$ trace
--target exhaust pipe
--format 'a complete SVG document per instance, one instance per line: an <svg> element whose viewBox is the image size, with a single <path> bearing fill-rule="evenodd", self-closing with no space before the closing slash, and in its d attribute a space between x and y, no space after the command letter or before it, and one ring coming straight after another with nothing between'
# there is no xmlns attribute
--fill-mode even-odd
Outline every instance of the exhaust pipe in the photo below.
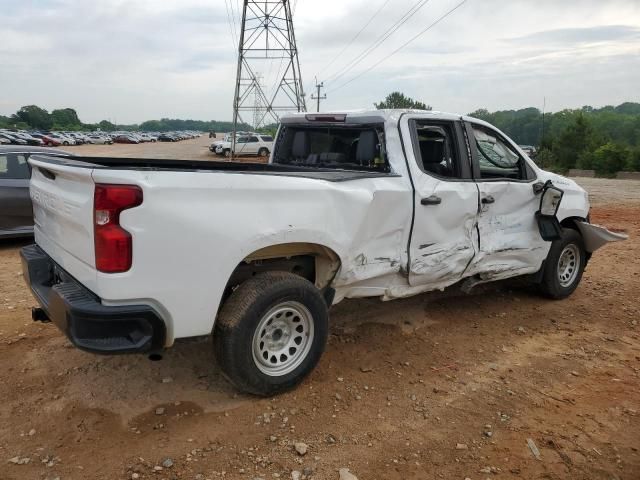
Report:
<svg viewBox="0 0 640 480"><path fill-rule="evenodd" d="M51 321L48 315L45 310L39 307L33 307L32 310L32 320L44 323L47 323L52 322Z"/></svg>
<svg viewBox="0 0 640 480"><path fill-rule="evenodd" d="M155 352L151 352L148 356L148 359L151 361L159 361L163 359L163 356L161 351L153 351Z"/></svg>

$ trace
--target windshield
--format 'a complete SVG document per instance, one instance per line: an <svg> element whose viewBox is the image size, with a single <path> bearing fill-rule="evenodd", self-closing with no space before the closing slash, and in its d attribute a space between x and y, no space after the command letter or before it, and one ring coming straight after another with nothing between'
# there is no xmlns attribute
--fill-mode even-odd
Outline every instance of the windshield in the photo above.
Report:
<svg viewBox="0 0 640 480"><path fill-rule="evenodd" d="M273 163L322 168L328 168L358 170L369 170L386 172L390 171L384 146L384 131L382 126L308 126L283 126L277 140L277 144L274 152Z"/></svg>

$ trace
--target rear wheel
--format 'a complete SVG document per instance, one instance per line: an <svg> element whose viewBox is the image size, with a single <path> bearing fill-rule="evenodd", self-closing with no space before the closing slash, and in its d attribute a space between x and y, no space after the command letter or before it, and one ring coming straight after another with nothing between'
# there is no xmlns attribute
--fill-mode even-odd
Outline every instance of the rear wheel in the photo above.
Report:
<svg viewBox="0 0 640 480"><path fill-rule="evenodd" d="M259 156L262 157L267 157L269 154L269 150L266 148L261 148L258 153Z"/></svg>
<svg viewBox="0 0 640 480"><path fill-rule="evenodd" d="M231 150L229 149L225 149L223 153L224 155L224 157L229 158L231 157Z"/></svg>
<svg viewBox="0 0 640 480"><path fill-rule="evenodd" d="M562 299L567 297L573 293L579 284L586 264L586 254L583 241L579 232L565 227L562 231L560 239L553 241L545 263L545 269L540 287L543 294L554 299Z"/></svg>
<svg viewBox="0 0 640 480"><path fill-rule="evenodd" d="M214 349L218 362L227 378L241 390L258 395L267 396L292 388L313 370L324 350L328 333L328 311L326 303L319 290L308 280L288 272L266 272L255 276L239 286L224 304L217 319L214 334Z"/></svg>

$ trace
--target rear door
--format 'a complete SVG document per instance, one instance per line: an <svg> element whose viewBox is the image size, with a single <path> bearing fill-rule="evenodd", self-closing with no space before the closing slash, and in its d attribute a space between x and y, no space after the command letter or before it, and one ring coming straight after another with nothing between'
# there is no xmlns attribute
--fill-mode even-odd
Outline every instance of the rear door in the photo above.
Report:
<svg viewBox="0 0 640 480"><path fill-rule="evenodd" d="M29 183L30 171L25 153L1 153L0 158L0 236L8 236L28 234L33 231L33 218L31 202L29 195Z"/></svg>
<svg viewBox="0 0 640 480"><path fill-rule="evenodd" d="M540 197L534 190L534 184L538 182L534 171L517 149L514 143L499 131L484 123L469 122L465 125L470 141L473 160L473 169L480 195L480 210L478 218L479 244L479 252L469 269L468 275L478 274L484 279L499 279L534 272L539 269L549 250L550 243L544 241L540 235L534 213L539 209Z"/></svg>
<svg viewBox="0 0 640 480"><path fill-rule="evenodd" d="M260 146L259 140L257 136L250 136L247 141L245 151L246 154L255 155L258 153Z"/></svg>
<svg viewBox="0 0 640 480"><path fill-rule="evenodd" d="M462 124L458 121L437 121L421 116L408 116L406 122L400 122L404 138L408 132L411 143L405 146L415 190L415 212L409 251L410 255L409 282L412 286L429 285L433 288L443 288L458 281L474 257L477 250L477 235L475 226L478 209L478 189L472 178L470 162Z"/></svg>

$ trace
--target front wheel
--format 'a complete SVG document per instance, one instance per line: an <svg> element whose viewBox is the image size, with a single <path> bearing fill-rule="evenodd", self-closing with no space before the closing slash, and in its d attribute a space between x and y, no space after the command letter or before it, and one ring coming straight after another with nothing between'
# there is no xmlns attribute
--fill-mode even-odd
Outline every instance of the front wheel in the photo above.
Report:
<svg viewBox="0 0 640 480"><path fill-rule="evenodd" d="M239 389L256 395L269 396L292 388L313 370L324 350L328 334L328 309L325 301L319 290L308 280L288 272L266 272L252 277L236 289L222 307L214 331L214 351L225 376Z"/></svg>
<svg viewBox="0 0 640 480"><path fill-rule="evenodd" d="M545 263L543 279L540 285L540 289L544 295L554 299L562 299L567 297L573 293L579 284L585 267L587 258L583 240L579 232L573 229L563 228L560 239L553 241Z"/></svg>
<svg viewBox="0 0 640 480"><path fill-rule="evenodd" d="M231 157L231 150L227 149L225 151L224 149L223 155L224 153L224 157L229 158Z"/></svg>

